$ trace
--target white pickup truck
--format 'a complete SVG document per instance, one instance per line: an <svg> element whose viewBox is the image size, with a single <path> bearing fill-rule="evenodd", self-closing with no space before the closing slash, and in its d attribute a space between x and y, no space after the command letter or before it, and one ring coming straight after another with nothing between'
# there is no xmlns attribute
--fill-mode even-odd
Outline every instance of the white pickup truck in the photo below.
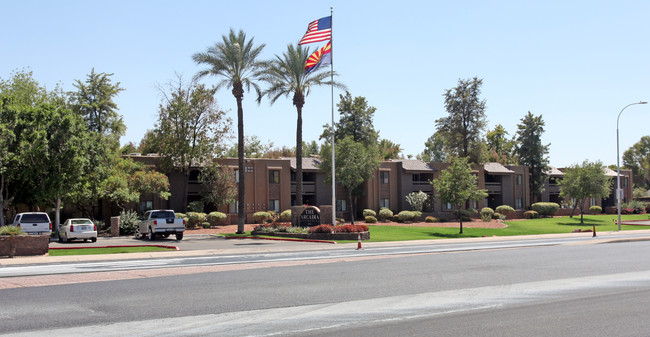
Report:
<svg viewBox="0 0 650 337"><path fill-rule="evenodd" d="M139 220L136 227L135 234L136 239L143 238L147 236L149 240L153 240L160 236L161 237L166 238L175 233L176 240L182 240L185 229L185 219L177 219L173 210L149 210Z"/></svg>

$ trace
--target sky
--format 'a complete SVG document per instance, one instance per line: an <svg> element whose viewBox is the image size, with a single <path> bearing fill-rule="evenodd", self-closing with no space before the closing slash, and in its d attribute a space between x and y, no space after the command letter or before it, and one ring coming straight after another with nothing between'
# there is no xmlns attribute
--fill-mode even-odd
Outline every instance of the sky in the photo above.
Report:
<svg viewBox="0 0 650 337"><path fill-rule="evenodd" d="M114 99L128 129L120 141L139 143L146 131L155 127L161 96L159 87L175 79L177 73L188 79L206 66L194 64L192 55L216 44L231 28L244 31L257 44L266 44L261 57L269 60L300 40L310 21L333 14L332 60L340 82L346 85L353 97L362 96L375 108L374 125L381 137L401 145L404 156L422 153L425 141L435 132L435 120L445 116L443 92L456 86L459 80L477 77L483 80L481 98L485 100L488 129L500 124L513 136L527 111L542 116L545 126L542 142L550 145L549 157L551 166L564 167L588 160L616 164L616 116L630 103L650 100L650 50L648 20L650 1L486 1L248 1L60 1L0 1L2 41L0 48L0 79L9 79L14 70L29 70L40 84L52 90L57 84L72 92L74 80L84 80L94 67L96 72L113 73L112 80L125 89ZM254 91L244 95L244 132L276 147L295 147L296 113L289 96L271 105L265 99L258 106ZM303 139L319 141L324 125L332 122L332 96L330 87L317 87L307 96L303 112ZM650 104L628 106L620 116L620 154L649 133ZM236 122L236 102L229 89L222 89L216 95L219 106ZM201 82L215 85L219 78L205 77ZM334 89L335 105L344 91ZM323 46L325 42L309 44L312 50Z"/></svg>

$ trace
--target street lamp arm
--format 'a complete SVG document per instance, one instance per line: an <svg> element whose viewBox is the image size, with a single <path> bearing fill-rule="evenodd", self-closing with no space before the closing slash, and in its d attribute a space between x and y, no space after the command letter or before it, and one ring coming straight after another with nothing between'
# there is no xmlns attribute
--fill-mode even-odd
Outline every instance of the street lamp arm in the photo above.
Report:
<svg viewBox="0 0 650 337"><path fill-rule="evenodd" d="M641 102L632 103L625 106L619 113L617 117L617 129L618 131L619 124L619 120L620 116L624 110L628 107L632 105L643 104L647 104L647 101L639 101Z"/></svg>

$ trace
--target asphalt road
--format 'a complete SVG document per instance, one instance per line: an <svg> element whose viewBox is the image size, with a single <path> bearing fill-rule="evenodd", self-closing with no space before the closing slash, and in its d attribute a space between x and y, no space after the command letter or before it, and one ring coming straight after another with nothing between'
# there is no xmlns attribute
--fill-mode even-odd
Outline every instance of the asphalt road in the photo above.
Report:
<svg viewBox="0 0 650 337"><path fill-rule="evenodd" d="M264 267L115 281L0 290L0 332L26 336L89 335L183 336L188 335L250 336L282 335L309 336L631 336L649 335L650 321L645 318L650 299L650 243L643 241L605 244L580 244L352 258L348 257L323 263L304 262L300 265Z"/></svg>

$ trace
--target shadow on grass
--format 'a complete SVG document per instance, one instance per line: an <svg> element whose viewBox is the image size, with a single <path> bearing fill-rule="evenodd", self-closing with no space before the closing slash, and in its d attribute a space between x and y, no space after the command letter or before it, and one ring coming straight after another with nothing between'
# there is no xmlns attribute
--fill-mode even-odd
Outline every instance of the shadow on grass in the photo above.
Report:
<svg viewBox="0 0 650 337"><path fill-rule="evenodd" d="M476 235L469 235L465 233L461 234L458 233L454 234L450 234L435 232L430 232L432 233L428 233L428 235L433 237L448 238L462 238L475 237L479 237Z"/></svg>

